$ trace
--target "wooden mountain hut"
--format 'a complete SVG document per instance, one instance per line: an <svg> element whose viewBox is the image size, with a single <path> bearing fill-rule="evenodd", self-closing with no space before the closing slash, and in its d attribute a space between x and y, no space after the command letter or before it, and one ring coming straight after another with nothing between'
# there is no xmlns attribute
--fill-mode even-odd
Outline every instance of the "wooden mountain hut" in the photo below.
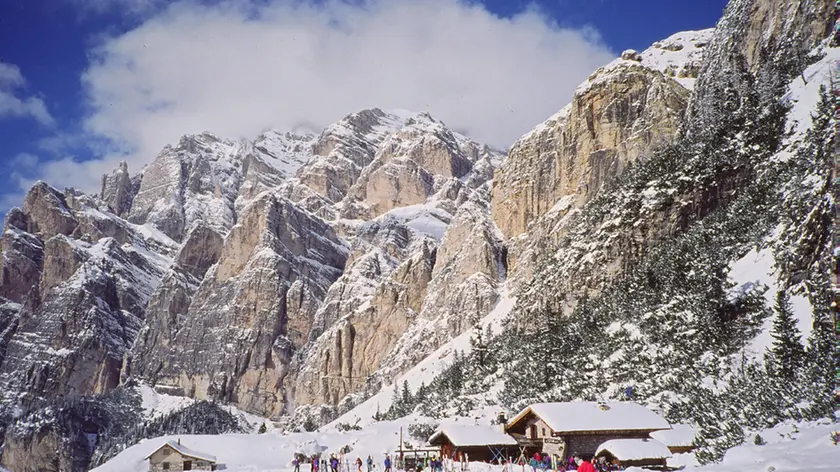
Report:
<svg viewBox="0 0 840 472"><path fill-rule="evenodd" d="M449 425L440 427L429 439L429 444L441 447L441 457L461 461L466 460L484 462L496 462L518 457L519 453L518 444L514 438L500 430L501 426L497 427L476 425Z"/></svg>
<svg viewBox="0 0 840 472"><path fill-rule="evenodd" d="M649 438L652 432L672 428L666 420L647 408L634 402L625 401L608 403L586 402L542 403L530 405L513 418L506 426L506 432L515 438L523 450L525 457L529 457L536 452L556 455L566 458L578 454L595 454L599 445L613 439L642 439Z"/></svg>

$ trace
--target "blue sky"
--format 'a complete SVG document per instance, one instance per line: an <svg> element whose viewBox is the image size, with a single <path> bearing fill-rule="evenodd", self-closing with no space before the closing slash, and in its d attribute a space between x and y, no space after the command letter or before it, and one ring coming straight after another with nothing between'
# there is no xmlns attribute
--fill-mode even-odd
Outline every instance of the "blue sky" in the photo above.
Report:
<svg viewBox="0 0 840 472"><path fill-rule="evenodd" d="M455 127L501 148L564 105L577 83L624 48L641 49L676 32L714 26L725 5L725 0L639 0L630 2L614 0L489 0L471 6L451 0L410 1L384 0L361 6L320 2L318 7L291 9L281 0L234 0L235 6L192 2L173 6L163 0L2 0L0 8L0 211L19 203L25 187L39 177L58 187L75 186L92 191L100 173L126 158L133 170L152 159L162 145L185 133L209 130L240 139L269 127L322 126L359 107L425 108ZM344 37L329 26L344 22Z"/></svg>

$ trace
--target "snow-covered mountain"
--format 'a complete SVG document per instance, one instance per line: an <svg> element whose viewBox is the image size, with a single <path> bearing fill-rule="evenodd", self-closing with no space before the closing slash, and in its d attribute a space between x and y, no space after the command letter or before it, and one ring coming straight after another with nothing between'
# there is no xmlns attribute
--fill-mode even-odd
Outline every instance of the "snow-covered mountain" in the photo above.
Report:
<svg viewBox="0 0 840 472"><path fill-rule="evenodd" d="M9 212L4 235L2 344L0 366L4 412L7 416L81 395L103 394L129 378L143 379L167 391L194 398L225 401L262 416L290 416L309 405L327 406L322 422L334 418L339 401L369 394L389 375L403 371L441 344L471 327L452 308L466 307L478 317L493 308L504 273L499 238L489 216L489 183L504 155L454 132L427 113L388 113L375 109L352 114L318 134L269 132L250 142L231 141L208 133L183 137L176 146L168 146L134 177L124 164L103 179L101 194L90 196L71 189L61 192L39 182L29 193L23 207ZM417 350L413 340L432 329L435 339Z"/></svg>
<svg viewBox="0 0 840 472"><path fill-rule="evenodd" d="M399 418L489 417L531 401L620 399L631 385L635 399L699 430L699 459L714 460L752 433L783 422L831 417L832 346L829 342L830 164L835 126L826 93L840 50L828 44L833 4L827 0L732 0L716 28L675 34L640 53L630 50L592 74L574 93L567 106L515 142L506 156L455 132L429 114L371 109L352 114L318 133L268 131L252 141L233 141L207 133L184 137L133 176L125 164L103 178L98 196L35 184L21 207L9 211L4 228L0 315L0 431L7 432L1 464L15 471L80 470L153 433L184 432L185 418L201 418L223 430L236 422L203 399L230 405L284 429L363 427L359 437L377 438ZM158 424L138 406L151 392L137 382L199 406ZM147 440L101 469L125 467L152 444ZM259 438L291 454L295 438ZM789 315L798 329L779 334L773 320ZM796 341L789 357L770 341L774 336ZM230 464L250 454L244 445L231 453ZM51 452L64 443L70 452L51 462ZM97 443L86 449L87 434L97 434ZM147 425L127 431L121 424Z"/></svg>

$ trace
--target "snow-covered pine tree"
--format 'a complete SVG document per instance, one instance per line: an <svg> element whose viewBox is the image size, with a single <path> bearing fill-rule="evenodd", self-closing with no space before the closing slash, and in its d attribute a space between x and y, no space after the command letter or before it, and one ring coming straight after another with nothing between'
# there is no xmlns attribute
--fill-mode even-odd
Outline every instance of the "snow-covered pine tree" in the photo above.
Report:
<svg viewBox="0 0 840 472"><path fill-rule="evenodd" d="M815 305L813 330L808 340L807 363L803 377L807 386L803 389L805 394L812 396L808 400L809 405L804 411L806 419L834 418L835 410L833 394L835 381L835 375L838 365L838 360L835 348L834 326L832 322L828 300L816 306Z"/></svg>
<svg viewBox="0 0 840 472"><path fill-rule="evenodd" d="M771 335L773 339L771 350L774 370L777 375L784 379L789 381L794 379L797 371L802 366L804 359L804 349L801 342L801 333L797 326L797 321L793 313L789 297L785 290L778 290L774 310L775 314L772 325Z"/></svg>
<svg viewBox="0 0 840 472"><path fill-rule="evenodd" d="M403 386L401 394L400 400L402 411L402 416L409 414L413 409L415 405L415 399L411 391L407 380L404 380Z"/></svg>
<svg viewBox="0 0 840 472"><path fill-rule="evenodd" d="M471 361L471 368L479 372L484 372L486 365L486 357L488 348L487 343L489 338L485 338L484 333L480 324L474 325L470 339L471 353L470 357Z"/></svg>

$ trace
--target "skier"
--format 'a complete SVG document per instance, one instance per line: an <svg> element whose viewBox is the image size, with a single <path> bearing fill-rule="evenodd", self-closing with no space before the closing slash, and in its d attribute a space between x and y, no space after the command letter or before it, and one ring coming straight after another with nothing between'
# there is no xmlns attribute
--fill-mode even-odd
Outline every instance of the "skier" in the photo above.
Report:
<svg viewBox="0 0 840 472"><path fill-rule="evenodd" d="M300 472L300 461L297 456L295 456L292 462L292 464L294 467L294 472Z"/></svg>
<svg viewBox="0 0 840 472"><path fill-rule="evenodd" d="M590 454L581 454L579 459L578 466L578 472L596 472L595 468L591 462L593 456Z"/></svg>
<svg viewBox="0 0 840 472"><path fill-rule="evenodd" d="M317 455L312 457L311 462L311 468L312 472L319 472L319 459Z"/></svg>
<svg viewBox="0 0 840 472"><path fill-rule="evenodd" d="M363 463L360 457L357 457L356 461L356 464L358 472L362 472L362 467Z"/></svg>
<svg viewBox="0 0 840 472"><path fill-rule="evenodd" d="M536 472L539 465L538 454L535 453L533 457L531 459L529 463L529 464L532 468L532 472Z"/></svg>
<svg viewBox="0 0 840 472"><path fill-rule="evenodd" d="M339 462L334 453L331 453L330 458L330 462L329 460L331 471L334 472L338 472L338 468Z"/></svg>
<svg viewBox="0 0 840 472"><path fill-rule="evenodd" d="M386 457L384 462L385 472L391 472L391 460L390 455L386 454Z"/></svg>
<svg viewBox="0 0 840 472"><path fill-rule="evenodd" d="M367 472L372 472L373 465L373 461L371 456L369 455L367 459L366 458Z"/></svg>

